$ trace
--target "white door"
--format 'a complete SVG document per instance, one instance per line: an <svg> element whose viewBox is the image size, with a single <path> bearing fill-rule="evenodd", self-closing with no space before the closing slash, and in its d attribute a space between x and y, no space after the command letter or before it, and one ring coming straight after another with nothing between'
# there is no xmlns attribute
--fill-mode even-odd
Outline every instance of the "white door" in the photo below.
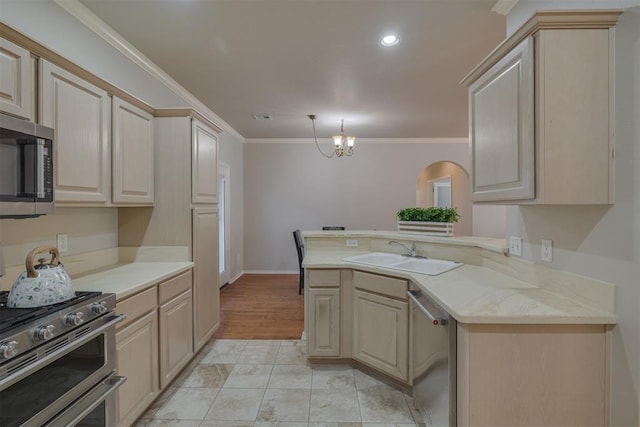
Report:
<svg viewBox="0 0 640 427"><path fill-rule="evenodd" d="M229 165L222 163L218 163L218 191L219 213L219 283L220 287L226 284L230 281L230 195L229 189L230 177L230 169Z"/></svg>
<svg viewBox="0 0 640 427"><path fill-rule="evenodd" d="M433 206L436 207L451 208L451 177L446 177L433 181Z"/></svg>

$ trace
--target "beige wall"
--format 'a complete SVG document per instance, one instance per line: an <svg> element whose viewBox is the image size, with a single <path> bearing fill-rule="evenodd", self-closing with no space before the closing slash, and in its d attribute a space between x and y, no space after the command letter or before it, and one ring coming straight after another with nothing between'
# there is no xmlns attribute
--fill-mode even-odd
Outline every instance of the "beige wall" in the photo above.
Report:
<svg viewBox="0 0 640 427"><path fill-rule="evenodd" d="M624 7L632 3L636 6L626 11L616 27L615 58L615 204L611 206L553 206L510 207L507 211L507 233L523 236L523 258L540 264L540 245L543 238L553 240L554 252L553 268L572 272L610 282L616 285L616 314L619 321L612 334L611 387L611 426L638 426L640 422L639 406L640 368L640 133L640 1L520 1L508 17L508 28L512 30L533 13L534 9L616 7Z"/></svg>
<svg viewBox="0 0 640 427"><path fill-rule="evenodd" d="M297 261L292 234L295 229L319 230L323 226L344 226L348 229L396 230L396 213L400 208L416 206L416 185L418 177L425 167L437 161L449 160L468 168L468 145L466 139L458 139L459 142L419 143L385 142L369 143L365 140L358 140L354 157L325 159L317 151L313 143L271 143L246 141L244 145L244 169L245 173L244 212L245 216L244 251L246 271L297 271ZM328 144L322 147L327 152Z"/></svg>
<svg viewBox="0 0 640 427"><path fill-rule="evenodd" d="M117 247L117 208L57 208L54 214L34 218L20 219L0 219L0 238L7 267L19 265L24 265L26 254L36 246L56 246L56 234L68 234L69 252L60 254L63 262L65 256ZM4 282L13 282L16 277L6 277L0 280Z"/></svg>

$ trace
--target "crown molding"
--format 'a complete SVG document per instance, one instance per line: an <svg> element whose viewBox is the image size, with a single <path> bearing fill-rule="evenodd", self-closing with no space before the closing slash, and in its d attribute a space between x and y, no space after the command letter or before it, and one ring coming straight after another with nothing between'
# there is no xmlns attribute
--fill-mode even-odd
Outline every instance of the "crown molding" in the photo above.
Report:
<svg viewBox="0 0 640 427"><path fill-rule="evenodd" d="M173 92L188 103L209 121L222 130L233 135L241 141L245 138L195 96L184 88L176 81L131 44L86 7L77 0L54 0L54 2L130 60L153 77L157 79Z"/></svg>
<svg viewBox="0 0 640 427"><path fill-rule="evenodd" d="M396 144L400 143L421 144L469 144L469 139L465 137L460 138L356 138L356 147L360 144L372 144L391 143ZM286 144L312 144L316 141L312 138L245 138L244 143L248 144L252 143L259 144L271 144L275 143ZM333 141L329 138L324 138L319 140L319 142L333 145Z"/></svg>
<svg viewBox="0 0 640 427"><path fill-rule="evenodd" d="M608 29L615 26L620 16L625 11L616 9L606 10L539 10L508 38L499 45L468 74L462 79L461 84L468 87L512 49L523 40L541 30L578 29Z"/></svg>

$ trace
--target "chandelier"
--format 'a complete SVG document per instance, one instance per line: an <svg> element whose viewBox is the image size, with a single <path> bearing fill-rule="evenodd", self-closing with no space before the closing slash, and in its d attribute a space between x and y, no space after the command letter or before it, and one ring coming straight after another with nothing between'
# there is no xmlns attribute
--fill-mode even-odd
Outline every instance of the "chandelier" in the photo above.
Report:
<svg viewBox="0 0 640 427"><path fill-rule="evenodd" d="M354 152L355 137L351 136L344 136L344 119L341 120L340 134L333 137L335 148L331 154L326 154L321 150L317 140L315 124L316 115L307 115L312 122L315 145L318 150L324 157L331 158L335 155L337 157L352 156Z"/></svg>

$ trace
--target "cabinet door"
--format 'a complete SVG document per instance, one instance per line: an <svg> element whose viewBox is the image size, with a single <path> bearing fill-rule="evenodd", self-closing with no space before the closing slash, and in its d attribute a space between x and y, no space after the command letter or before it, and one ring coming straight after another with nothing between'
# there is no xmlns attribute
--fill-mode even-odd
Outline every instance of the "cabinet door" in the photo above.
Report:
<svg viewBox="0 0 640 427"><path fill-rule="evenodd" d="M112 106L112 150L113 160L112 164L113 184L113 203L120 204L152 205L154 200L153 117L152 115L116 97L113 97Z"/></svg>
<svg viewBox="0 0 640 427"><path fill-rule="evenodd" d="M110 201L110 169L109 132L110 102L107 92L42 59L40 73L41 98L40 109L40 117L43 124L55 128L55 146L54 164L56 176L55 191L55 202L79 205L94 205L105 204Z"/></svg>
<svg viewBox="0 0 640 427"><path fill-rule="evenodd" d="M118 426L131 425L146 409L159 394L158 353L158 324L157 311L155 309L116 333L117 360L117 367L118 375L124 375L128 380L117 390L117 412Z"/></svg>
<svg viewBox="0 0 640 427"><path fill-rule="evenodd" d="M206 203L213 204L217 203L217 172L218 150L218 134L210 128L198 121L194 119L192 125L192 203Z"/></svg>
<svg viewBox="0 0 640 427"><path fill-rule="evenodd" d="M307 328L308 336L308 350L309 356L340 356L340 288L310 288L308 291L308 320L309 324Z"/></svg>
<svg viewBox="0 0 640 427"><path fill-rule="evenodd" d="M353 336L353 358L404 381L408 381L408 306L407 302L391 299L358 290L354 290Z"/></svg>
<svg viewBox="0 0 640 427"><path fill-rule="evenodd" d="M193 354L193 325L192 294L191 290L190 289L161 306L159 314L160 320L160 385L163 390L189 361Z"/></svg>
<svg viewBox="0 0 640 427"><path fill-rule="evenodd" d="M218 213L217 208L193 208L193 248L194 274L193 300L194 338L194 351L198 351L211 337L218 328L220 321L220 308L218 279L219 275L218 266Z"/></svg>
<svg viewBox="0 0 640 427"><path fill-rule="evenodd" d="M31 120L33 120L32 113L33 87L32 66L29 51L0 37L0 111Z"/></svg>
<svg viewBox="0 0 640 427"><path fill-rule="evenodd" d="M471 174L472 200L477 201L521 200L535 198L534 163L534 115L533 42L530 36L522 42L492 67L469 88L470 126L472 172Z"/></svg>

